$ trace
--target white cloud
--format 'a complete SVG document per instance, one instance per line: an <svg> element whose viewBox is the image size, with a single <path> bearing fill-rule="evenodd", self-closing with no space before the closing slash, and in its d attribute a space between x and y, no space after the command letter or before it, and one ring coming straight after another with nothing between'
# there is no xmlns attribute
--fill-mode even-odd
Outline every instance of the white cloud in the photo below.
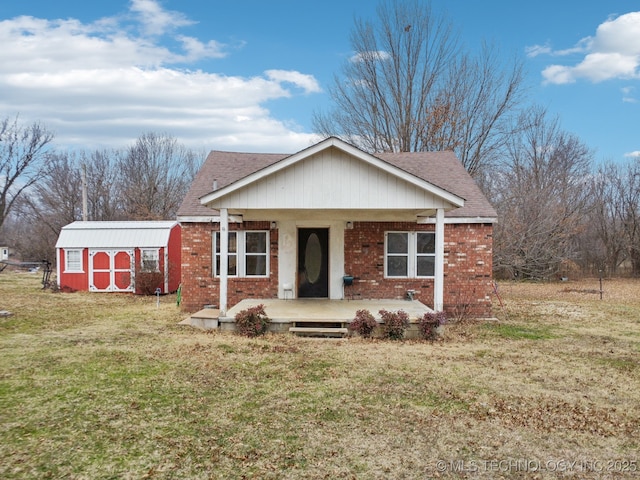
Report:
<svg viewBox="0 0 640 480"><path fill-rule="evenodd" d="M196 62L205 59L220 58L229 54L230 47L214 40L204 40L175 33L179 29L193 23L181 13L163 10L157 0L132 0L129 15L104 18L92 23L83 23L76 19L50 20L24 16L0 21L0 113L11 116L19 113L23 121L39 121L55 132L57 145L85 148L125 146L142 133L149 131L169 133L185 143L200 148L236 148L245 150L294 151L307 146L315 139L300 128L275 119L263 105L268 101L291 97L300 93L315 93L321 91L315 77L298 72L274 69L252 77L230 76L198 70ZM178 47L170 48L160 41L162 36Z"/></svg>
<svg viewBox="0 0 640 480"><path fill-rule="evenodd" d="M265 73L268 78L277 82L283 82L292 84L303 89L307 93L318 93L322 91L318 82L312 75L303 74L297 71L275 70L267 70Z"/></svg>
<svg viewBox="0 0 640 480"><path fill-rule="evenodd" d="M142 25L144 32L149 35L160 35L172 30L195 23L187 19L186 16L179 12L163 10L156 0L131 0L131 11L137 14Z"/></svg>
<svg viewBox="0 0 640 480"><path fill-rule="evenodd" d="M574 54L587 52L591 47L592 39L589 37L581 39L574 47L561 50L553 50L549 42L544 45L535 45L524 48L528 57L533 58L540 55L559 56L565 56Z"/></svg>
<svg viewBox="0 0 640 480"><path fill-rule="evenodd" d="M353 62L380 61L387 60L391 58L391 56L388 52L382 51L369 51L365 52L360 52L353 55L349 60Z"/></svg>
<svg viewBox="0 0 640 480"><path fill-rule="evenodd" d="M529 46L525 48L525 52L528 57L533 58L539 56L539 55L552 54L552 48L547 44L543 45L537 45Z"/></svg>
<svg viewBox="0 0 640 480"><path fill-rule="evenodd" d="M623 102L628 103L637 103L637 99L635 96L635 87L631 86L627 86L627 87L620 88L623 94Z"/></svg>
<svg viewBox="0 0 640 480"><path fill-rule="evenodd" d="M613 79L635 79L640 78L640 12L631 12L620 16L610 18L598 26L594 36L581 39L574 47L563 50L552 50L548 45L528 47L527 52L528 56L532 57L543 54L554 56L563 56L581 53L585 54L581 61L573 65L561 65L555 64L547 67L541 72L545 83L560 84L572 83L582 78L595 83Z"/></svg>
<svg viewBox="0 0 640 480"><path fill-rule="evenodd" d="M632 151L634 152L625 153L624 155L625 157L634 158L640 158L640 151Z"/></svg>
<svg viewBox="0 0 640 480"><path fill-rule="evenodd" d="M212 40L204 43L195 38L186 36L177 36L176 38L182 45L186 54L183 58L184 61L196 61L203 58L222 58L226 56L225 45Z"/></svg>

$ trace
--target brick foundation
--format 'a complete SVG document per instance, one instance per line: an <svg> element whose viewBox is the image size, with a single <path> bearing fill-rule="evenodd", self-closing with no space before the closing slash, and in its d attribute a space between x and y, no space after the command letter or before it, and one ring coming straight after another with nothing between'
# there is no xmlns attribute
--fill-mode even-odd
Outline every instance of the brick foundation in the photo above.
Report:
<svg viewBox="0 0 640 480"><path fill-rule="evenodd" d="M444 308L450 316L491 317L492 272L492 224L445 224L444 291ZM433 231L435 226L431 224L418 224L407 222L354 222L352 229L345 230L345 272L354 277L353 285L346 288L346 294L366 298L405 298L408 290L415 290L415 298L429 306L433 306L433 279L384 279L384 231ZM212 278L212 232L218 229L218 224L202 223L183 223L182 231L182 309L191 312L196 311L208 304L218 305L219 300L219 288L217 279ZM232 306L245 298L276 298L278 293L278 230L270 230L270 278L229 278L228 295L228 307ZM246 222L242 225L231 224L229 229L269 230L269 222Z"/></svg>

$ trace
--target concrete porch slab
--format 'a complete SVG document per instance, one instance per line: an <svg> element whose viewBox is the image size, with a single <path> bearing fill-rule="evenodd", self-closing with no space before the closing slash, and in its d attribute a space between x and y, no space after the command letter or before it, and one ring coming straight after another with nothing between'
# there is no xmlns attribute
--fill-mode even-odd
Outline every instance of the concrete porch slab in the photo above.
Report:
<svg viewBox="0 0 640 480"><path fill-rule="evenodd" d="M197 328L205 330L214 329L218 328L220 312L218 309L209 308L205 308L191 315L181 322L182 325L190 325Z"/></svg>
<svg viewBox="0 0 640 480"><path fill-rule="evenodd" d="M357 310L366 309L370 311L376 319L380 318L378 312L382 309L393 311L402 310L406 312L412 321L433 310L416 300L399 300L395 299L383 300L366 299L348 300L339 300L317 299L294 299L290 300L276 299L245 299L229 309L224 317L220 317L220 322L232 321L237 313L248 308L262 304L264 305L266 314L270 318L272 323L290 323L307 319L313 321L324 320L340 322L348 322L354 318Z"/></svg>
<svg viewBox="0 0 640 480"><path fill-rule="evenodd" d="M206 308L188 317L180 323L204 330L217 329L224 331L235 331L235 316L238 312L258 305L263 304L267 315L270 319L269 331L280 333L289 333L291 327L301 329L295 324L320 322L317 327L322 329L321 323L341 323L341 328L331 329L332 332L345 333L347 324L354 319L357 311L363 309L370 311L375 318L380 321L379 311L383 309L390 311L402 310L408 314L412 324L425 314L434 310L416 300L399 300L395 299L379 300L368 299L346 300L311 299L294 299L290 300L276 299L245 299L228 310L225 316L220 316L219 310ZM410 330L416 330L415 324L411 326ZM408 335L415 336L415 332Z"/></svg>

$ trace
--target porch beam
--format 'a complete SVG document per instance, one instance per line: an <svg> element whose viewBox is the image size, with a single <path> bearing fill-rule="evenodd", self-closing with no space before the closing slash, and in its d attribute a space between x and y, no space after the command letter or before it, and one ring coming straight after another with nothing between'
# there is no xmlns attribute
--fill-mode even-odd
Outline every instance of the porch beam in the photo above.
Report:
<svg viewBox="0 0 640 480"><path fill-rule="evenodd" d="M435 235L435 253L434 276L434 297L433 302L435 311L443 311L444 277L444 209L440 208L436 210Z"/></svg>
<svg viewBox="0 0 640 480"><path fill-rule="evenodd" d="M219 279L220 283L219 287L219 303L220 315L222 316L226 315L227 308L228 276L228 236L229 222L228 209L224 208L220 208L220 264Z"/></svg>

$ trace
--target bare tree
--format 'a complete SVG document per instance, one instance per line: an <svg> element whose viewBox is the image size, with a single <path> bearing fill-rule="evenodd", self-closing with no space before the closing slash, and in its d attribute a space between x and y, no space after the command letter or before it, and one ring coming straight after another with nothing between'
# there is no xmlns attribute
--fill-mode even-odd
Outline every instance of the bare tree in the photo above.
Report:
<svg viewBox="0 0 640 480"><path fill-rule="evenodd" d="M146 133L139 138L119 160L120 183L124 215L131 219L146 220L173 219L190 185L198 166L196 154L178 143L176 139L167 135L160 135L153 133Z"/></svg>
<svg viewBox="0 0 640 480"><path fill-rule="evenodd" d="M81 218L82 210L82 182L76 156L70 153L57 153L49 156L47 170L40 181L34 188L34 193L27 197L32 208L33 214L37 221L48 226L53 237L58 237L61 228L65 225Z"/></svg>
<svg viewBox="0 0 640 480"><path fill-rule="evenodd" d="M520 105L523 89L523 75L522 66L516 58L511 65L506 67L500 64L498 52L495 48L484 44L478 57L473 57L468 54L462 55L453 65L446 83L440 92L439 97L450 98L450 102L455 102L450 115L437 122L449 135L447 143L435 144L428 150L454 150L467 170L474 176L483 168L493 166L504 153L504 146L517 131L512 125L512 115L516 115L516 108ZM435 135L424 139L432 141L442 137L437 130Z"/></svg>
<svg viewBox="0 0 640 480"><path fill-rule="evenodd" d="M47 167L38 181L16 201L14 211L9 218L11 225L10 239L13 247L25 258L43 258L51 260L54 258L55 244L63 226L83 218L83 169L87 175L87 192L90 220L123 220L118 192L120 188L117 182L118 178L115 159L118 152L96 151L89 154L78 152L52 153L47 156Z"/></svg>
<svg viewBox="0 0 640 480"><path fill-rule="evenodd" d="M205 157L187 149L170 136L149 133L142 136L128 150L99 150L88 152L47 153L47 167L38 171L37 180L31 177L30 189L23 188L19 197L12 197L12 211L8 217L11 228L0 228L5 239L25 258L40 258L53 259L55 242L64 225L83 218L83 171L86 172L88 215L88 220L129 220L174 219L177 210L199 166L196 159Z"/></svg>
<svg viewBox="0 0 640 480"><path fill-rule="evenodd" d="M606 176L603 182L610 193L612 204L608 210L606 218L607 236L602 235L610 249L620 248L618 262L628 261L631 267L631 273L635 276L640 276L640 162L634 160L624 165L609 164L606 168ZM615 235L615 239L610 238Z"/></svg>
<svg viewBox="0 0 640 480"><path fill-rule="evenodd" d="M119 172L119 166L124 155L120 150L96 150L88 154L82 153L80 168L84 168L86 173L88 213L89 220L104 221L122 220L126 219L122 199L122 185L120 184L121 176Z"/></svg>
<svg viewBox="0 0 640 480"><path fill-rule="evenodd" d="M628 256L628 241L625 234L623 220L625 215L622 211L624 204L622 197L625 184L623 180L625 175L623 166L612 162L607 162L599 167L592 177L589 188L591 201L589 216L582 221L588 226L580 237L581 261L583 270L590 273L602 272L611 275L616 275L620 266Z"/></svg>
<svg viewBox="0 0 640 480"><path fill-rule="evenodd" d="M0 121L0 228L21 195L42 177L44 162L49 152L48 147L53 139L53 134L40 124L36 122L29 125L20 125L17 117L13 120L6 118Z"/></svg>
<svg viewBox="0 0 640 480"><path fill-rule="evenodd" d="M15 214L10 218L13 222L12 230L14 234L12 240L13 247L20 252L23 257L31 259L38 258L53 260L56 241L63 226L80 218L82 205L81 194L81 181L80 174L77 168L75 155L67 153L52 153L47 156L47 168L38 182L15 203Z"/></svg>
<svg viewBox="0 0 640 480"><path fill-rule="evenodd" d="M454 150L472 175L489 161L496 150L505 144L508 114L514 110L520 99L523 81L522 66L517 60L509 67L502 66L494 49L486 46L477 58L463 52L449 20L433 13L430 4L417 0L389 0L378 7L378 24L357 20L350 40L355 54L344 66L341 76L336 76L330 94L335 108L327 115L316 113L313 119L315 131L324 136L336 135L371 152L402 151Z"/></svg>
<svg viewBox="0 0 640 480"><path fill-rule="evenodd" d="M550 120L542 108L534 108L523 114L519 124L520 135L513 138L508 147L509 156L494 177L494 203L499 213L499 221L494 231L495 268L522 278L545 279L560 273L566 262L575 260L574 242L583 225L582 219L587 210L589 194L588 184L592 153L578 138L563 131L560 127L557 119Z"/></svg>
<svg viewBox="0 0 640 480"><path fill-rule="evenodd" d="M46 260L55 263L55 244L57 240L57 235L52 234L51 224L46 224L39 221L35 218L31 199L26 195L21 195L16 201L3 226L5 234L5 239L12 248L17 259L35 262Z"/></svg>

